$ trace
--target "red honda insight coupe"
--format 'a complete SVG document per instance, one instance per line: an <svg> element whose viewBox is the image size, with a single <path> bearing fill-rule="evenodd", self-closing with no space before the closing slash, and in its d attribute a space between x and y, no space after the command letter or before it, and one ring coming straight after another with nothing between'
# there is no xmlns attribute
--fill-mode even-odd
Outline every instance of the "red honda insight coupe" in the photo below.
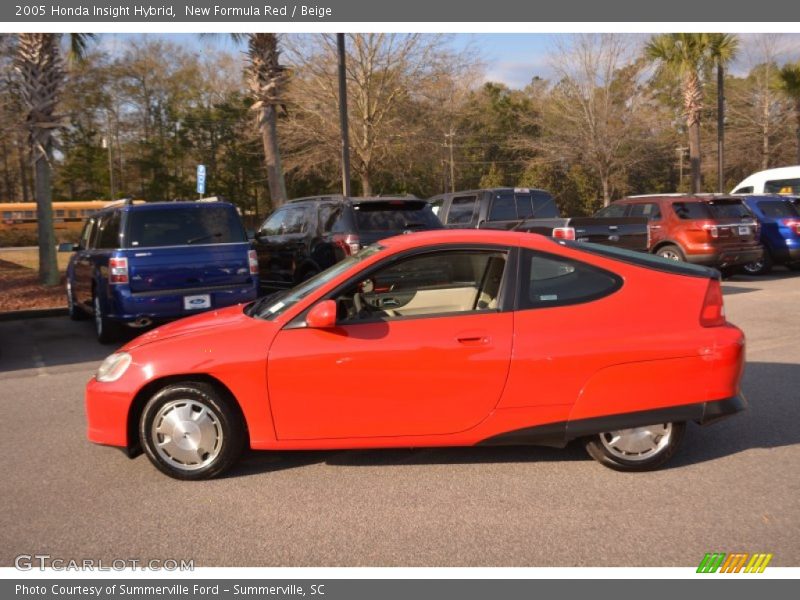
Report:
<svg viewBox="0 0 800 600"><path fill-rule="evenodd" d="M707 424L746 408L739 389L744 357L744 333L726 321L717 270L593 244L558 241L529 233L481 230L444 230L401 235L370 246L292 289L249 303L188 318L151 330L107 358L86 387L89 440L124 448L131 457L144 451L158 469L181 480L216 477L234 464L245 446L267 450L535 444L561 447L573 439L583 440L590 455L604 465L627 472L658 468L675 453L689 421Z"/></svg>

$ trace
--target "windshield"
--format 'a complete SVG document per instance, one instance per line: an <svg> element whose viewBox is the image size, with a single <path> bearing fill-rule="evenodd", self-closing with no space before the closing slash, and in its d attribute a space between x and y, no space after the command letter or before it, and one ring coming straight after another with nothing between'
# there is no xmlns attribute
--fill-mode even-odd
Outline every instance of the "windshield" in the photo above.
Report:
<svg viewBox="0 0 800 600"><path fill-rule="evenodd" d="M127 247L152 247L177 246L191 244L216 244L242 242L247 242L246 234L237 213L231 205L189 204L184 206L157 208L149 208L145 210L131 210L128 214L128 226Z"/></svg>
<svg viewBox="0 0 800 600"><path fill-rule="evenodd" d="M293 288L288 290L274 293L258 300L245 311L247 315L268 320L272 320L276 317L308 296L356 264L384 249L376 243L361 250L355 255L349 257Z"/></svg>

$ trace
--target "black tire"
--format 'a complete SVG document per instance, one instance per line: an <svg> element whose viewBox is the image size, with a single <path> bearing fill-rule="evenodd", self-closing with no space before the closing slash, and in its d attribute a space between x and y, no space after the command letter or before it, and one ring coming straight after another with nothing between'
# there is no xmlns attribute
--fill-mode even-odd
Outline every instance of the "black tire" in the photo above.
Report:
<svg viewBox="0 0 800 600"><path fill-rule="evenodd" d="M795 271L800 271L800 262L796 262L794 263L790 263L786 265L790 270Z"/></svg>
<svg viewBox="0 0 800 600"><path fill-rule="evenodd" d="M764 252L763 258L759 261L742 266L742 273L749 275L764 275L770 273L774 264L774 262L769 251L765 249Z"/></svg>
<svg viewBox="0 0 800 600"><path fill-rule="evenodd" d="M101 302L98 295L94 294L93 298L94 320L96 337L100 343L105 344L116 342L120 338L122 329L119 323L108 318L104 315Z"/></svg>
<svg viewBox="0 0 800 600"><path fill-rule="evenodd" d="M681 422L665 424L671 426L670 436L668 440L663 446L648 456L626 459L620 455L619 451L615 454L603 442L603 435L607 438L613 435L609 432L591 436L585 439L585 447L589 455L594 459L605 466L618 471L633 472L651 471L657 469L670 460L677 450L685 434L686 424Z"/></svg>
<svg viewBox="0 0 800 600"><path fill-rule="evenodd" d="M685 262L685 256L681 249L675 245L669 244L661 247L656 251L656 255L666 259L673 260L679 262Z"/></svg>
<svg viewBox="0 0 800 600"><path fill-rule="evenodd" d="M68 280L66 290L67 305L69 318L74 321L83 320L87 318L87 314L79 307L75 304L74 297L72 292L71 285Z"/></svg>
<svg viewBox="0 0 800 600"><path fill-rule="evenodd" d="M241 413L231 400L214 386L206 382L189 381L163 387L147 402L139 422L139 436L142 447L153 465L166 475L181 480L203 480L218 476L231 467L239 458L245 446L247 437ZM159 422L173 432L180 431L183 435L185 448L165 442L174 436L158 432ZM176 414L174 426L167 421L172 413ZM191 415L188 419L180 420L181 415ZM201 423L192 430L191 423ZM215 437L205 435L212 430ZM202 447L207 442L210 448ZM186 459L187 453L193 457ZM196 418L199 413L204 416Z"/></svg>

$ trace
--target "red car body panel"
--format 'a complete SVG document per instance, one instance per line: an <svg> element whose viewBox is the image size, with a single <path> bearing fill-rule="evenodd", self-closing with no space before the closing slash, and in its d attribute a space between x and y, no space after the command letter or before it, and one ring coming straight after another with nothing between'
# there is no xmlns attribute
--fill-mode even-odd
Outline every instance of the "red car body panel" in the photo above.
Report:
<svg viewBox="0 0 800 600"><path fill-rule="evenodd" d="M565 247L550 239L527 233L484 230L446 230L401 236L380 242L385 249L365 259L271 321L248 317L240 305L171 323L138 337L123 348L134 360L121 379L106 384L90 379L86 392L88 436L92 442L129 448L137 444L129 426L155 383L173 379L212 378L226 387L241 408L253 449L303 449L471 445L520 429L626 413L723 400L737 395L744 357L744 335L735 326L701 327L699 318L709 279L662 272ZM578 260L614 272L624 281L620 289L601 299L567 306L354 324L328 330L286 327L292 320L336 287L385 257L416 248L450 244L481 244L528 248Z"/></svg>

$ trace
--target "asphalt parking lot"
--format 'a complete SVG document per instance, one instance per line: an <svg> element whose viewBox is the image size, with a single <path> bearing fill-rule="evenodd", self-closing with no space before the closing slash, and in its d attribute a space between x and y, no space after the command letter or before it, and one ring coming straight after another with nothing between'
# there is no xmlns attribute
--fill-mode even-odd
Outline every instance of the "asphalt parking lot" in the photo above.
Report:
<svg viewBox="0 0 800 600"><path fill-rule="evenodd" d="M90 322L73 323L65 317L0 322L0 407L2 414L3 491L0 506L0 565L10 567L18 554L45 554L66 559L193 559L198 566L695 566L706 552L772 552L774 566L800 566L800 276L780 270L765 278L738 277L723 283L728 318L746 331L748 364L742 388L750 403L750 411L706 429L691 425L680 453L666 469L654 473L624 474L609 470L589 459L581 448L474 448L274 453L252 453L224 479L186 484L162 476L143 456L131 461L121 452L85 441L82 388L101 359L114 349L95 342Z"/></svg>

